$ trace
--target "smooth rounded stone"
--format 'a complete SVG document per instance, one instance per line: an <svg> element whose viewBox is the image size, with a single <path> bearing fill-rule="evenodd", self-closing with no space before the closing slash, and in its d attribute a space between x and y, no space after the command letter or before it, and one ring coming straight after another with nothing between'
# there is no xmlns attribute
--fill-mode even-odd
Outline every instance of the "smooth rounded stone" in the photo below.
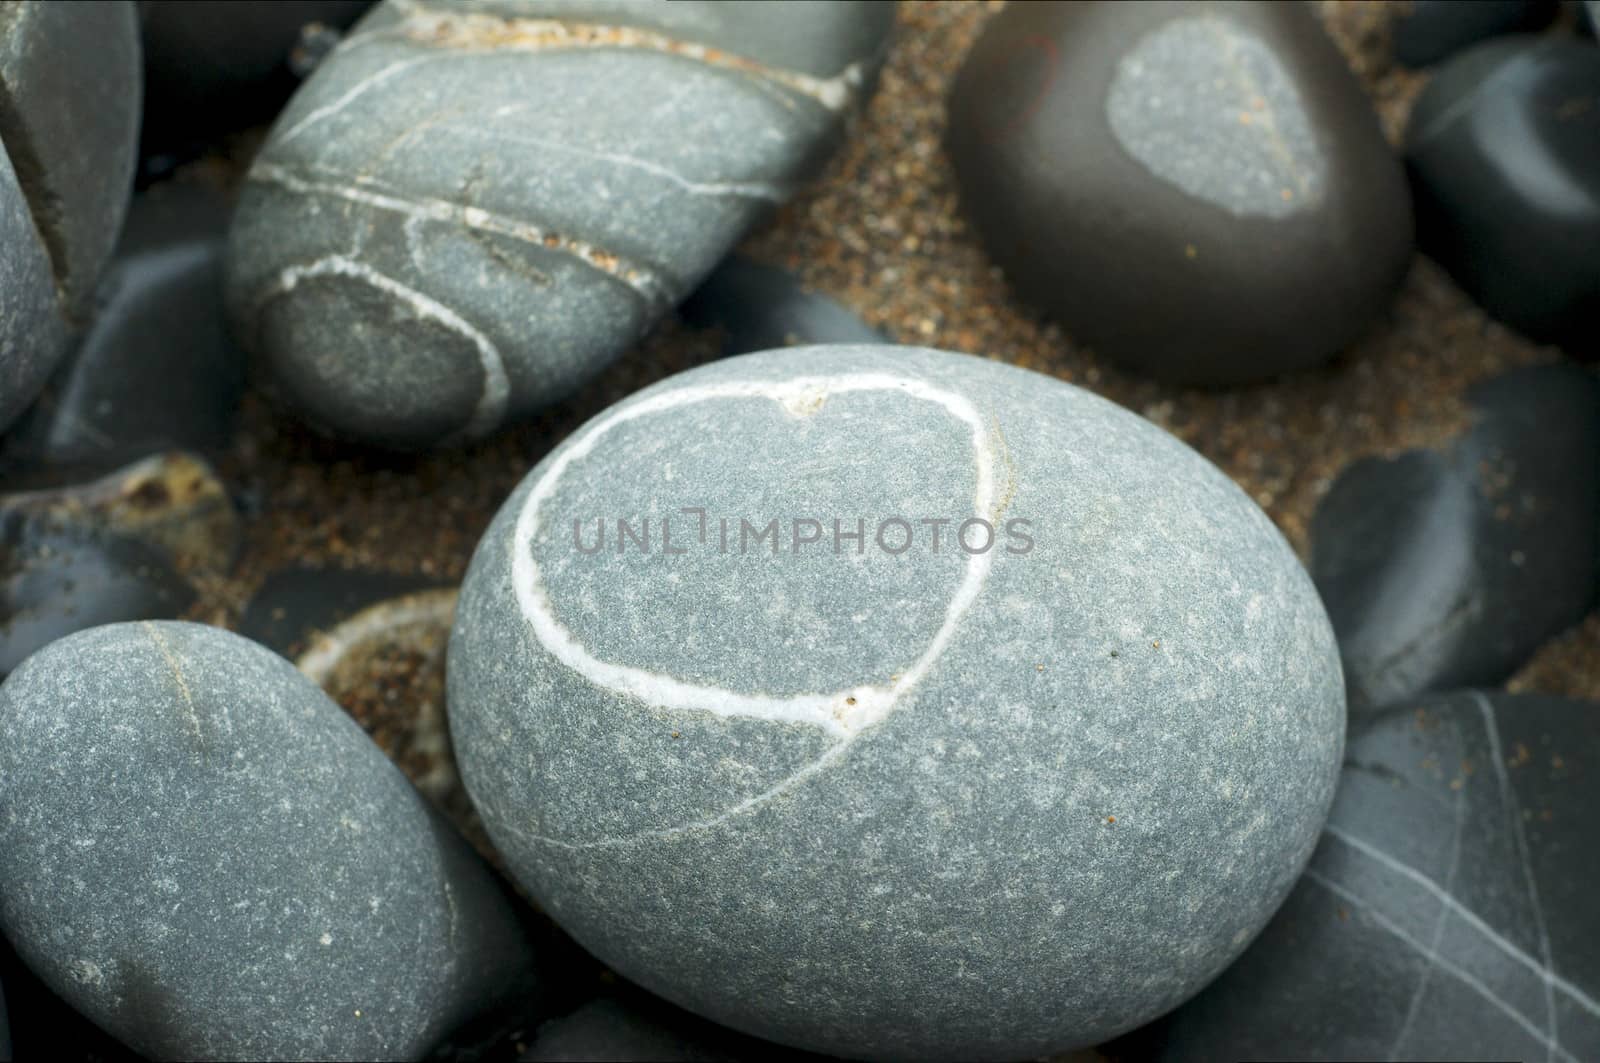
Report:
<svg viewBox="0 0 1600 1063"><path fill-rule="evenodd" d="M885 343L888 338L862 321L853 312L829 296L807 290L792 272L735 255L725 260L680 308L681 319L697 328L716 328L723 332L723 356L732 356L786 346L831 343Z"/></svg>
<svg viewBox="0 0 1600 1063"><path fill-rule="evenodd" d="M1554 36L1495 39L1462 54L1440 68L1418 99L1407 130L1406 157L1417 204L1419 245L1493 316L1539 342L1562 344L1578 355L1600 358L1600 177L1600 54L1592 44Z"/></svg>
<svg viewBox="0 0 1600 1063"><path fill-rule="evenodd" d="M463 586L448 658L451 734L466 787L510 868L556 922L623 977L723 1025L797 1047L855 1058L1020 1059L1097 1042L1160 1014L1197 990L1241 951L1286 894L1312 848L1332 794L1344 729L1343 692L1333 635L1310 581L1269 519L1214 466L1150 423L1071 385L985 359L914 348L840 345L770 352L712 363L641 391L588 423L530 473L485 532Z"/></svg>
<svg viewBox="0 0 1600 1063"><path fill-rule="evenodd" d="M11 1056L2 1056L7 1060L20 1056L24 1060L47 1058L67 1063L138 1063L142 1059L71 1007L34 975L4 936L0 934L0 981L4 982L8 1013Z"/></svg>
<svg viewBox="0 0 1600 1063"><path fill-rule="evenodd" d="M95 314L72 357L65 362L26 417L5 437L0 466L44 465L104 469L169 447L214 452L228 443L244 381L244 358L227 333L222 308L221 282L222 254L229 212L220 192L200 183L170 182L133 200L117 251L101 280Z"/></svg>
<svg viewBox="0 0 1600 1063"><path fill-rule="evenodd" d="M873 79L895 17L893 5L851 1L799 5L621 0L599 6L550 0L508 0L465 7L413 0L385 3L361 23L288 105L248 174L231 238L229 299L237 334L260 353L281 400L327 431L363 441L409 447L480 435L574 392L692 290L747 230L815 170Z"/></svg>
<svg viewBox="0 0 1600 1063"><path fill-rule="evenodd" d="M66 324L59 314L49 254L30 216L29 208L4 144L0 141L0 432L4 432L40 391L67 345Z"/></svg>
<svg viewBox="0 0 1600 1063"><path fill-rule="evenodd" d="M1322 841L1298 887L1256 943L1205 992L1154 1027L1117 1046L1127 1058L1202 1059L1593 1059L1600 1055L1600 913L1594 902L1594 883L1600 872L1591 819L1600 795L1600 706L1589 701L1470 692L1403 706L1353 725L1337 799Z"/></svg>
<svg viewBox="0 0 1600 1063"><path fill-rule="evenodd" d="M79 1009L145 1055L167 1058L418 1058L450 1028L524 986L533 969L513 909L489 872L353 722L286 661L241 637L196 624L147 622L104 626L60 640L26 661L0 689L0 923L33 969Z"/></svg>
<svg viewBox="0 0 1600 1063"><path fill-rule="evenodd" d="M3 989L0 989L0 1061L7 1063L13 1058L8 1018L6 1010Z"/></svg>
<svg viewBox="0 0 1600 1063"><path fill-rule="evenodd" d="M177 617L194 602L192 579L223 574L232 563L240 540L239 520L225 489L208 465L192 455L174 453L147 459L89 484L0 496L0 621L0 677L11 671L33 652L67 634L108 622Z"/></svg>
<svg viewBox="0 0 1600 1063"><path fill-rule="evenodd" d="M1549 24L1560 8L1557 0L1413 0L1394 21L1393 48L1395 58L1404 65L1415 68L1431 65L1483 40L1502 35L1539 29Z"/></svg>
<svg viewBox="0 0 1600 1063"><path fill-rule="evenodd" d="M1360 712L1407 700L1425 691L1499 683L1516 671L1545 641L1580 621L1595 604L1600 575L1600 382L1587 370L1565 363L1519 370L1478 384L1468 394L1475 423L1448 447L1356 461L1340 474L1312 518L1311 572L1339 638L1351 711Z"/></svg>
<svg viewBox="0 0 1600 1063"><path fill-rule="evenodd" d="M959 73L949 99L947 142L964 210L1017 294L1061 323L1075 340L1138 372L1186 383L1223 384L1267 378L1321 362L1353 342L1385 308L1410 262L1412 222L1404 177L1363 91L1306 4L1144 3L1035 3L1010 5L990 22Z"/></svg>
<svg viewBox="0 0 1600 1063"><path fill-rule="evenodd" d="M145 64L145 89L142 134L143 152L173 150L272 119L300 84L295 54L320 32L345 30L372 6L373 0L276 0L272 3L239 4L234 0L142 0L138 9Z"/></svg>
<svg viewBox="0 0 1600 1063"><path fill-rule="evenodd" d="M62 292L69 320L80 320L89 314L99 272L112 252L126 209L132 184L141 92L141 69L136 12L130 0L106 0L94 3L53 3L42 0L22 0L0 8L0 136L50 256L56 287Z"/></svg>

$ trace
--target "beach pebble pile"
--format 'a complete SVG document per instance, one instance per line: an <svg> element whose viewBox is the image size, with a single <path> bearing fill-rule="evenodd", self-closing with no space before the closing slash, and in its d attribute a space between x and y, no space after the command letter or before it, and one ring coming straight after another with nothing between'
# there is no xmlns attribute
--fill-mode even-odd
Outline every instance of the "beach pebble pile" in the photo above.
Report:
<svg viewBox="0 0 1600 1063"><path fill-rule="evenodd" d="M867 0L331 0L0 4L0 1059L872 1060L1474 1058L1600 1058L1599 674L1560 688L1540 678L1600 635L1600 49L1576 6L1541 0L1324 9L1304 4L1025 2L981 12L943 58L906 39L930 10ZM1378 359L1449 391L1449 406L1347 404ZM1330 439L1326 461L1304 462L1306 425ZM923 139L886 146L884 112Z"/></svg>

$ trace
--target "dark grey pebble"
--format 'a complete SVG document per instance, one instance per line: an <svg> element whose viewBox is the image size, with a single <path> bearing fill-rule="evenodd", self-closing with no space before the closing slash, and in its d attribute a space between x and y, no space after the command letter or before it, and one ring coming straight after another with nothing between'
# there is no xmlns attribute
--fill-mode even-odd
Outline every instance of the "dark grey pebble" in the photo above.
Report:
<svg viewBox="0 0 1600 1063"><path fill-rule="evenodd" d="M1138 372L1186 383L1221 384L1262 379L1322 362L1356 340L1386 308L1410 261L1412 222L1404 176L1361 87L1307 5L1205 2L1011 4L988 24L960 71L949 97L948 148L965 212L1016 293L1061 323L1073 339Z"/></svg>
<svg viewBox="0 0 1600 1063"><path fill-rule="evenodd" d="M1600 577L1600 382L1587 370L1570 363L1519 370L1481 383L1468 393L1476 423L1447 449L1410 451L1393 458L1363 458L1341 473L1311 521L1311 571L1340 640L1351 712L1369 711L1431 690L1500 683L1546 641L1583 618L1594 604Z"/></svg>
<svg viewBox="0 0 1600 1063"><path fill-rule="evenodd" d="M217 135L271 120L309 72L298 60L297 52L315 44L319 33L336 33L347 28L372 6L373 0L275 0L271 3L239 3L235 0L142 0L138 7L145 64L145 93L141 134L143 155L170 151L185 154Z"/></svg>
<svg viewBox="0 0 1600 1063"><path fill-rule="evenodd" d="M1509 37L1488 42L1459 55L1438 70L1416 102L1406 134L1406 158L1417 205L1419 244L1490 314L1538 342L1560 344L1578 357L1600 358L1600 51L1591 43L1555 35Z"/></svg>
<svg viewBox="0 0 1600 1063"><path fill-rule="evenodd" d="M1393 30L1393 55L1402 64L1415 68L1431 65L1483 40L1500 35L1540 29L1554 18L1560 6L1557 0L1412 0L1395 20Z"/></svg>
<svg viewBox="0 0 1600 1063"><path fill-rule="evenodd" d="M1594 903L1600 856L1594 842L1593 811L1600 803L1600 704L1554 698L1468 692L1405 705L1352 726L1340 788L1327 829L1306 873L1284 907L1244 956L1197 998L1157 1025L1107 1049L1117 1056L1173 1060L1354 1059L1592 1060L1600 1057L1600 907Z"/></svg>
<svg viewBox="0 0 1600 1063"><path fill-rule="evenodd" d="M80 1010L143 1054L163 1058L417 1058L452 1028L509 996L529 993L533 962L507 894L461 840L349 718L286 661L246 639L215 628L171 622L107 625L62 639L31 657L0 688L0 923L30 966Z"/></svg>
<svg viewBox="0 0 1600 1063"><path fill-rule="evenodd" d="M214 453L228 443L244 381L244 358L227 333L222 308L221 283L222 255L229 213L221 194L204 184L169 182L135 198L117 250L101 281L95 315L74 354L67 358L31 410L0 443L0 473L36 464L103 471L156 451L172 448Z"/></svg>
<svg viewBox="0 0 1600 1063"><path fill-rule="evenodd" d="M781 267L763 264L736 254L726 259L679 309L683 321L696 327L722 330L724 357L793 345L844 343L882 344L888 338L859 319L853 312L827 295L807 290L793 273Z"/></svg>
<svg viewBox="0 0 1600 1063"><path fill-rule="evenodd" d="M306 650L316 632L327 631L367 607L387 599L440 586L439 581L411 575L357 570L299 567L280 570L269 575L246 606L239 624L239 632L286 656L293 657Z"/></svg>
<svg viewBox="0 0 1600 1063"><path fill-rule="evenodd" d="M595 6L548 0L512 0L477 6L390 0L363 20L290 102L248 173L230 243L229 310L241 338L260 354L279 398L315 425L355 440L408 448L479 436L573 393L698 285L743 233L795 190L823 160L874 80L894 18L893 5L863 2L793 5L626 0Z"/></svg>

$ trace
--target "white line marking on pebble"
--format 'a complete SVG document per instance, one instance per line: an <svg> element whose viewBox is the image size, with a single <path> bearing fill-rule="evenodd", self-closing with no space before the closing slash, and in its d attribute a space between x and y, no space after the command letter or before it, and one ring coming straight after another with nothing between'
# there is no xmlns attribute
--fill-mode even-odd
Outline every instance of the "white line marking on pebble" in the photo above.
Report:
<svg viewBox="0 0 1600 1063"><path fill-rule="evenodd" d="M341 276L362 281L406 304L420 317L434 321L466 338L477 350L484 377L481 396L462 433L469 438L487 434L501 424L509 398L509 380L500 352L487 336L449 307L361 262L337 254L308 263L292 265L282 270L257 300L258 308L277 296L292 291L303 280L316 277Z"/></svg>
<svg viewBox="0 0 1600 1063"><path fill-rule="evenodd" d="M976 599L993 563L991 552L969 555L961 584L947 606L944 621L920 657L887 685L863 685L835 692L784 697L744 694L714 686L691 683L661 673L600 660L592 655L556 617L531 548L540 527L539 514L571 463L589 454L608 431L630 421L699 402L732 399L765 398L778 402L793 415L815 410L826 396L857 391L894 391L941 406L971 428L977 476L973 514L990 520L994 515L996 482L993 455L983 417L966 398L917 380L881 373L862 373L682 387L653 395L602 418L555 458L525 502L513 533L513 587L521 610L539 643L562 663L597 685L660 707L811 725L846 742L887 715L899 698L916 685L948 645L962 617Z"/></svg>

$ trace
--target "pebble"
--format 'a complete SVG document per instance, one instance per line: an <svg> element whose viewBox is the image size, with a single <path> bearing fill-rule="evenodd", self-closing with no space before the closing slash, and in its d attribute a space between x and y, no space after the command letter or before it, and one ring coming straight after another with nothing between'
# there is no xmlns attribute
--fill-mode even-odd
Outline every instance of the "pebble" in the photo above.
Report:
<svg viewBox="0 0 1600 1063"><path fill-rule="evenodd" d="M230 243L229 302L237 333L261 355L279 399L328 432L381 446L416 447L474 437L572 394L697 286L736 241L815 170L873 79L895 15L892 5L860 2L759 8L698 2L665 5L624 0L585 20L556 0L521 0L472 10L420 0L390 0L361 22L290 103L248 173Z"/></svg>
<svg viewBox="0 0 1600 1063"><path fill-rule="evenodd" d="M16 467L45 465L102 471L169 447L215 453L228 443L244 382L244 357L228 337L221 309L222 253L229 213L220 193L203 184L174 182L134 199L116 252L101 281L96 312L72 357L67 359L28 414L4 439L0 465Z"/></svg>
<svg viewBox="0 0 1600 1063"><path fill-rule="evenodd" d="M1580 621L1595 604L1600 572L1600 385L1592 373L1569 362L1523 369L1478 384L1467 394L1476 418L1471 429L1444 449L1406 451L1392 458L1362 458L1342 472L1316 511L1311 527L1311 571L1340 640L1351 711L1365 711L1405 701L1425 691L1499 683L1521 666L1545 641Z"/></svg>
<svg viewBox="0 0 1600 1063"><path fill-rule="evenodd" d="M947 144L965 213L1018 295L1062 324L1074 340L1135 371L1181 383L1224 384L1263 379L1319 363L1354 342L1386 307L1410 263L1412 223L1404 178L1364 92L1308 7L1300 4L1060 4L1012 4L989 23L952 86Z"/></svg>
<svg viewBox="0 0 1600 1063"><path fill-rule="evenodd" d="M982 358L907 347L801 347L715 362L635 394L578 430L513 492L480 543L462 589L448 660L451 734L466 787L510 869L557 923L621 976L720 1024L795 1047L855 1058L1028 1058L1096 1042L1154 1017L1199 989L1241 951L1287 893L1314 844L1333 791L1345 720L1336 644L1311 582L1269 519L1215 467L1151 423L1076 387ZM594 554L596 520L612 529Z"/></svg>
<svg viewBox="0 0 1600 1063"><path fill-rule="evenodd" d="M525 985L533 969L513 909L491 875L351 720L287 662L254 643L218 629L172 621L107 625L60 640L26 661L0 690L0 921L31 967L80 1010L141 1053L158 1058L418 1058L449 1029Z"/></svg>
<svg viewBox="0 0 1600 1063"><path fill-rule="evenodd" d="M884 344L888 339L835 299L807 289L793 273L785 269L760 263L736 254L727 258L680 308L680 317L694 327L719 329L723 335L723 356L733 356L786 346L831 343Z"/></svg>
<svg viewBox="0 0 1600 1063"><path fill-rule="evenodd" d="M321 33L343 31L372 6L372 0L279 0L241 5L234 0L142 0L138 7L146 77L142 130L142 153L169 152L189 154L193 146L228 132L271 121L305 76L297 67L296 54Z"/></svg>
<svg viewBox="0 0 1600 1063"><path fill-rule="evenodd" d="M1493 40L1462 54L1438 70L1415 105L1406 134L1406 155L1417 205L1419 243L1488 313L1540 343L1561 344L1582 357L1600 357L1600 148L1600 53L1593 44L1551 35Z"/></svg>
<svg viewBox="0 0 1600 1063"><path fill-rule="evenodd" d="M1394 23L1393 55L1400 63L1413 68L1426 67L1449 57L1472 45L1496 36L1539 29L1549 24L1560 8L1556 0L1475 0L1467 4L1456 0L1413 0Z"/></svg>
<svg viewBox="0 0 1600 1063"><path fill-rule="evenodd" d="M219 575L230 566L240 541L239 521L224 488L208 465L193 455L174 453L146 459L97 481L60 488L0 496L0 555L8 561L0 570L0 677L11 671L36 650L65 635L105 622L177 617L195 600L191 579Z"/></svg>
<svg viewBox="0 0 1600 1063"><path fill-rule="evenodd" d="M1600 863L1593 841L1592 811L1600 801L1600 745L1594 725L1600 704L1549 697L1466 692L1402 706L1353 726L1334 812L1310 866L1279 914L1239 961L1194 1001L1112 1051L1127 1058L1198 1059L1592 1059L1600 1057L1600 974L1594 889Z"/></svg>
<svg viewBox="0 0 1600 1063"><path fill-rule="evenodd" d="M438 582L423 576L363 570L299 566L276 571L265 578L242 612L238 632L293 660L307 650L319 633L338 626L364 610L387 599L436 587Z"/></svg>

